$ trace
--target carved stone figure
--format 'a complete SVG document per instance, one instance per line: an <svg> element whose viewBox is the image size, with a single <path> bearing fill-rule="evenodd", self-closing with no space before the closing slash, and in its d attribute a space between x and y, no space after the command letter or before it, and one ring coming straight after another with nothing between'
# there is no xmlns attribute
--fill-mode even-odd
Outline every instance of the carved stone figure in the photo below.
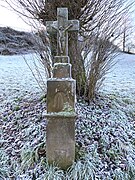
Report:
<svg viewBox="0 0 135 180"><path fill-rule="evenodd" d="M55 26L52 26L52 28L53 28L57 31L58 35L58 46L60 53L60 55L64 55L66 53L64 53L66 49L66 32L74 25L71 24L65 28L61 26L57 29Z"/></svg>

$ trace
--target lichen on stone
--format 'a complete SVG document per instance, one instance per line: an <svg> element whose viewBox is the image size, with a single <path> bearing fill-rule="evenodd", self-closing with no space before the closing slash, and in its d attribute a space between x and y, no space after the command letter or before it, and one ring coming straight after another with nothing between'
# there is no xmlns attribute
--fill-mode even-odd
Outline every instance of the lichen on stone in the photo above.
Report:
<svg viewBox="0 0 135 180"><path fill-rule="evenodd" d="M65 103L64 104L62 111L63 112L74 112L74 108L67 102Z"/></svg>

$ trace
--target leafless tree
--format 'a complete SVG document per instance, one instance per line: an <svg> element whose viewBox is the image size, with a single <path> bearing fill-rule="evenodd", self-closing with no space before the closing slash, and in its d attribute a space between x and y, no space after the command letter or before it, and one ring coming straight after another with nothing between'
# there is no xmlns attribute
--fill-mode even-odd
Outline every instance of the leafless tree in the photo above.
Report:
<svg viewBox="0 0 135 180"><path fill-rule="evenodd" d="M133 32L133 26L131 21L131 17L127 16L126 16L123 21L123 26L122 30L123 28L122 38L121 36L122 42L122 48L123 52L128 52L129 50L129 44L131 43Z"/></svg>
<svg viewBox="0 0 135 180"><path fill-rule="evenodd" d="M77 79L77 94L80 96L84 96L84 98L90 100L95 97L96 92L102 83L104 79L106 73L110 67L112 60L114 57L116 48L113 44L120 36L123 30L122 31L123 20L125 16L127 16L132 5L131 0L130 3L126 0L120 1L122 0L73 0L69 1L65 0L12 0L4 0L16 11L26 16L34 19L38 21L44 25L46 25L46 21L51 20L56 20L56 11L57 7L67 7L69 10L69 19L79 19L80 21L79 42L77 33L73 32L69 34L69 55L71 60L72 66L72 72L73 78ZM56 55L56 35L50 34L50 42L52 54L52 57ZM85 67L87 63L87 68ZM48 64L48 69L50 68ZM44 56L41 57L44 59Z"/></svg>

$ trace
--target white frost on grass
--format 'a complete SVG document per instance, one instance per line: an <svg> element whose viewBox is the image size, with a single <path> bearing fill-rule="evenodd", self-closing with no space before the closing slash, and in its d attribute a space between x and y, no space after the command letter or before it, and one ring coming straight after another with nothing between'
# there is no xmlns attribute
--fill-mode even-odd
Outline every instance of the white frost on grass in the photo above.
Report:
<svg viewBox="0 0 135 180"><path fill-rule="evenodd" d="M17 55L11 56L0 56L0 94L4 93L6 95L7 93L9 98L11 96L15 93L23 91L29 91L27 92L32 93L39 92L40 91L39 87L37 83L33 77L32 73L26 63L24 59L25 58L29 64L33 69L34 64L33 63L33 59L36 57L32 54L28 54L30 55L21 56ZM102 91L112 93L110 92L119 93L122 95L127 95L131 94L135 95L135 55L133 55L121 53L120 56L117 57L115 61L117 62L106 76L106 79L103 84Z"/></svg>
<svg viewBox="0 0 135 180"><path fill-rule="evenodd" d="M31 71L25 61L26 60L35 73L37 73L34 66L34 60L40 66L34 54L30 54L28 55L24 55L4 56L0 56L0 100L1 102L13 100L11 99L22 96L29 96L36 93L41 93L41 89L39 87L37 82L33 76Z"/></svg>
<svg viewBox="0 0 135 180"><path fill-rule="evenodd" d="M20 96L24 98L24 96L28 96L30 97L35 96L35 93L41 93L41 89L39 88L38 84L35 79L34 79L31 71L26 63L24 59L25 58L32 69L36 69L35 68L32 60L36 60L36 57L32 54L22 56L18 55L10 56L0 56L0 102L2 103L10 101L18 97L20 98ZM108 94L117 94L123 97L128 97L133 100L135 96L135 55L125 54L126 53L122 53L114 60L117 62L106 76L106 78L103 84L101 91ZM46 77L43 77L44 81L46 81ZM37 72L34 70L35 74Z"/></svg>
<svg viewBox="0 0 135 180"><path fill-rule="evenodd" d="M106 75L106 80L104 82L102 90L108 93L117 93L123 96L135 96L135 55L125 54L126 53L121 53L120 56L119 56L115 59L116 63L110 71L111 72Z"/></svg>
<svg viewBox="0 0 135 180"><path fill-rule="evenodd" d="M21 99L16 102L15 99L4 108L5 111L0 115L2 126L1 140L5 153L8 153L12 166L9 167L5 161L4 162L5 168L10 168L11 175L18 176L16 179L25 179L30 180L35 179L39 180L48 178L53 179L79 179L77 180L88 179L114 179L135 179L135 153L134 144L135 134L134 130L135 104L133 93L135 93L135 85L134 79L135 71L134 67L135 63L135 56L133 55L121 54L117 64L115 65L105 81L102 90L104 96L99 96L96 102L89 105L81 103L77 105L78 120L76 126L76 142L78 145L78 155L83 159L78 159L76 163L64 175L64 172L56 167L48 166L44 157L38 159L37 152L45 153L45 141L46 133L45 135L46 122L43 117L43 113L46 107L43 99L39 101L32 101ZM15 98L15 96L19 94L21 95L35 92L39 90L35 80L34 79L31 72L20 56L13 56L11 57L0 57L1 66L0 67L0 86L0 93L2 92L3 96L0 94L0 100L9 98ZM21 153L21 158L19 157L20 149L25 148L27 144L28 151L24 151L25 153ZM26 166L26 170L22 173L22 165ZM26 56L31 63L31 56ZM5 138L8 142L2 142ZM34 167L33 165L33 161L35 158ZM13 103L15 103L15 107L14 109ZM88 151L88 154L83 155ZM3 169L3 163L2 165L2 171ZM17 91L14 90L16 87Z"/></svg>

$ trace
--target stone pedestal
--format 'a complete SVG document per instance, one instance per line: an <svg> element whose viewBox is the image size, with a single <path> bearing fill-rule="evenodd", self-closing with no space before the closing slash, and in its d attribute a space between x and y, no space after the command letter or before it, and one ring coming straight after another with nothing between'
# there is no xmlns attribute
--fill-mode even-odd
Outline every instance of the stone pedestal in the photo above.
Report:
<svg viewBox="0 0 135 180"><path fill-rule="evenodd" d="M49 79L48 78L47 85L47 126L46 153L47 157L49 163L56 163L60 168L65 169L66 169L73 164L75 157L75 119L76 115L75 110L76 86L76 82L75 80L71 78L71 65L68 63L55 63L54 65L53 74L53 78ZM65 60L66 61L67 57Z"/></svg>
<svg viewBox="0 0 135 180"><path fill-rule="evenodd" d="M47 142L47 151L46 153L48 161L51 164L55 163L57 165L61 168L65 170L73 164L75 157L75 118L76 117L67 115L67 116L55 114L55 115L50 114L52 115L48 115L47 135L46 144Z"/></svg>

